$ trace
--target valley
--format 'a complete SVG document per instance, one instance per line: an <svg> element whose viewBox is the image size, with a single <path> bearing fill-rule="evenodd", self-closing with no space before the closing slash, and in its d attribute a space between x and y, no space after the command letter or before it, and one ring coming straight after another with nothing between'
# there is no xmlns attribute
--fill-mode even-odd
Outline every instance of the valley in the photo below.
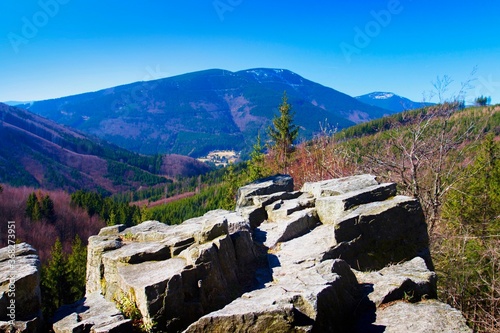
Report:
<svg viewBox="0 0 500 333"><path fill-rule="evenodd" d="M166 177L189 176L207 172L210 167L191 158L174 155L165 155L147 156L131 152L117 146L33 114L25 110L0 103L0 182L18 186L30 186L48 189L62 189L71 192L81 189L97 191L110 194L138 188L142 186L151 186L172 181Z"/></svg>
<svg viewBox="0 0 500 333"><path fill-rule="evenodd" d="M266 69L223 74L222 76L252 77L247 80L260 87L245 86L239 91L262 93L260 84L272 82L264 107L255 105L249 95L228 95L229 87L219 91L215 71L208 71L209 79L199 77L200 73L191 74L191 80L182 77L189 93L194 93L193 85L202 98L179 103L186 111L167 111L165 99L152 109L144 103L121 105L117 110L101 114L90 108L83 113L82 104L104 108L92 99L100 92L23 105L29 110L0 103L0 184L0 215L16 224L19 240L28 242L37 248L42 262L43 311L49 318L61 304L72 302L84 295L85 246L89 237L105 225L111 228L138 227L144 221L160 221L159 225L175 225L213 210L234 211L239 188L262 177L285 172L293 177L295 191L308 183L365 173L375 175L382 181L392 181L400 193L417 198L426 220L436 273L442 280L437 286L438 297L463 311L467 320L478 328L482 324L465 304L482 301L493 312L499 303L474 290L476 285L490 293L497 288L498 282L491 274L491 263L498 259L496 235L500 227L492 214L498 211L498 145L500 134L500 106L465 107L460 101L434 105L416 104L395 94L378 92L354 99L323 86L325 94L306 102L305 87L312 84L292 72ZM298 126L300 134L283 151L279 142L267 137L267 130L283 107L278 101L286 90L293 113L289 126ZM56 302L46 274L62 270L78 288L73 294L60 297ZM470 274L468 285L471 295L446 295L462 285L458 274ZM474 265L465 256L456 257L456 248L472 257L478 257L486 270L476 277ZM81 274L77 276L53 261L59 256L67 264L78 265ZM329 120L319 121L325 115L337 120L344 126L333 127ZM448 258L460 263L463 270L459 272L448 263ZM397 113L397 108L417 105L421 108ZM206 96L223 96L223 102L209 101ZM265 143L254 144L258 135L265 136ZM371 107L357 100L381 102ZM113 134L114 141L102 133L103 129ZM141 146L153 144L147 154ZM461 195L474 192L475 199ZM342 109L339 100L351 105ZM282 137L286 137L288 128L282 128ZM5 225L0 225L0 233L5 233ZM169 143L167 133L176 139ZM160 153L162 144L168 153ZM476 239L485 239L480 243L471 243ZM216 90L198 89L207 86ZM61 123L45 118L51 116Z"/></svg>
<svg viewBox="0 0 500 333"><path fill-rule="evenodd" d="M198 158L216 150L232 150L242 152L243 156L248 153L258 133L264 135L271 120L278 112L277 107L285 90L296 113L295 120L301 129L300 138L307 139L320 132L322 124L327 123L339 129L394 113L390 110L365 104L350 96L306 79L295 73L282 69L257 68L235 72L219 69L205 70L157 80L130 84L78 95L20 105L27 110L62 124L108 141L121 147L141 154L179 154Z"/></svg>
<svg viewBox="0 0 500 333"><path fill-rule="evenodd" d="M70 192L82 189L110 194L136 190L170 182L178 177L191 177L206 173L213 167L222 167L248 157L258 134L267 142L267 130L276 114L281 96L285 90L293 106L294 120L300 128L298 142L310 139L327 127L340 130L361 122L380 118L396 111L366 104L350 96L308 80L293 72L281 69L258 68L234 72L216 69L190 73L158 80L128 84L99 91L12 106L0 103L1 127L0 137L3 141L0 151L0 183L66 190Z"/></svg>

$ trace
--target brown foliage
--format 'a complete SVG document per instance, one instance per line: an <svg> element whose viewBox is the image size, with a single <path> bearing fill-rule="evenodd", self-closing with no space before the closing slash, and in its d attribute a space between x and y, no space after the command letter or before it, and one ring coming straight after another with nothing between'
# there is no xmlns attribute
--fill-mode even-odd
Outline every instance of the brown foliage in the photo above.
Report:
<svg viewBox="0 0 500 333"><path fill-rule="evenodd" d="M460 112L457 116L458 103L447 103L440 105L434 106L410 120L404 125L398 124L387 131L376 135L372 138L362 139L358 147L358 155L363 160L362 167L366 171L377 175L388 181L396 182L400 187L400 192L418 198L422 204L429 226L429 231L432 235L440 217L441 208L446 195L454 185L467 178L466 168L473 160L474 150L484 131L482 130L486 125L485 117L479 120L473 117L467 111L468 118L460 119Z"/></svg>
<svg viewBox="0 0 500 333"><path fill-rule="evenodd" d="M185 156L173 154L165 155L162 160L161 170L161 174L167 176L165 177L173 178L181 176L182 177L191 177L208 172L210 169L207 164L201 162L193 158Z"/></svg>
<svg viewBox="0 0 500 333"><path fill-rule="evenodd" d="M335 143L332 137L324 136L319 136L308 142L303 143L297 146L294 156L294 160L289 169L290 175L294 178L295 186L298 190L306 182L313 182L327 179L344 177L355 173L355 167L346 157L347 152L340 146Z"/></svg>
<svg viewBox="0 0 500 333"><path fill-rule="evenodd" d="M292 156L292 160L288 168L288 173L294 178L294 185L296 189L300 189L305 182L312 182L335 178L345 177L356 173L356 167L347 157L347 151L335 142L333 137L323 136L319 136L308 142L304 142L296 146ZM266 168L269 168L271 174L279 173L281 169L275 158L272 151L266 155L265 160Z"/></svg>
<svg viewBox="0 0 500 333"><path fill-rule="evenodd" d="M294 149L288 169L288 173L294 178L294 184L296 189L300 189L305 182L313 182L328 179L348 176L356 173L356 167L351 158L348 158L349 153L344 146L340 145L335 138L336 129L332 129L328 124L320 124L321 132L310 141L299 143ZM271 169L271 173L276 173L280 172L280 167L276 157L276 152L271 148L266 157L266 167Z"/></svg>
<svg viewBox="0 0 500 333"><path fill-rule="evenodd" d="M4 191L0 193L0 247L7 246L7 225L8 221L15 221L16 229L16 240L19 242L26 242L33 246L38 252L42 262L46 262L50 255L50 251L56 239L60 238L65 252L69 253L71 246L71 242L77 234L86 245L89 236L97 234L100 229L105 226L104 222L95 216L90 218L86 211L78 207L71 207L69 194L63 191L39 191L32 188L25 187L15 188L7 185L3 185ZM53 223L47 220L33 221L25 216L26 202L29 195L34 192L41 195L49 195L54 203L54 207L56 218Z"/></svg>

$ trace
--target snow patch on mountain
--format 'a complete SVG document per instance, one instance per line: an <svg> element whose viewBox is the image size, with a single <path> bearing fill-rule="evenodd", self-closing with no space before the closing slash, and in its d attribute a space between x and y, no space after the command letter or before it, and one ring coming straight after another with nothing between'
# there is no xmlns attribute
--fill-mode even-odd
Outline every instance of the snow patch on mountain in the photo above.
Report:
<svg viewBox="0 0 500 333"><path fill-rule="evenodd" d="M377 93L371 94L370 97L376 99L387 99L391 98L395 96L395 94L388 92L379 92Z"/></svg>

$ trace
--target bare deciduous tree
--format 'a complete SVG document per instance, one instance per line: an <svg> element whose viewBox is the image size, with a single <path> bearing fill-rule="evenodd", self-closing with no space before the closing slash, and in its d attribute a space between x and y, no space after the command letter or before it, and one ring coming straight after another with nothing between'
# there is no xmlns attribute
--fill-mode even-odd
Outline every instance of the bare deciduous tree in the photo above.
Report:
<svg viewBox="0 0 500 333"><path fill-rule="evenodd" d="M478 125L473 122L461 122L454 119L456 112L464 108L464 102L460 99L465 95L465 91L472 87L474 68L469 79L462 83L459 93L449 102L445 102L417 112L409 112L404 115L401 121L395 122L390 130L382 134L387 141L382 151L373 146L363 149L363 157L367 162L370 171L397 182L402 187L402 191L419 199L425 211L429 226L431 235L440 214L443 198L454 185L458 183L467 176L465 167L472 161L466 159L470 150L475 149L472 143L477 142L481 131L476 130ZM434 92L442 103L452 81L450 77L445 76L433 82Z"/></svg>

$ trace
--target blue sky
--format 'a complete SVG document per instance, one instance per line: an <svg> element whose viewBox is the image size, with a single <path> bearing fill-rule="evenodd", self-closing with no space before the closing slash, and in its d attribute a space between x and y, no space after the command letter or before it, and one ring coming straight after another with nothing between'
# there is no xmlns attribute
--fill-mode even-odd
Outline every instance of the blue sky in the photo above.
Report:
<svg viewBox="0 0 500 333"><path fill-rule="evenodd" d="M145 0L141 1L49 0L1 0L0 8L0 101L46 99L92 91L137 81L154 79L210 68L220 68L234 71L257 67L286 68L314 81L354 96L375 91L390 91L418 101L423 100L423 93L432 90L432 82L438 76L449 75L454 81L445 95L450 98L458 94L461 85L477 65L474 87L467 91L466 99L470 101L480 95L491 96L494 103L500 103L500 28L498 24L500 2L495 0L459 1L398 0L368 1L228 0Z"/></svg>

